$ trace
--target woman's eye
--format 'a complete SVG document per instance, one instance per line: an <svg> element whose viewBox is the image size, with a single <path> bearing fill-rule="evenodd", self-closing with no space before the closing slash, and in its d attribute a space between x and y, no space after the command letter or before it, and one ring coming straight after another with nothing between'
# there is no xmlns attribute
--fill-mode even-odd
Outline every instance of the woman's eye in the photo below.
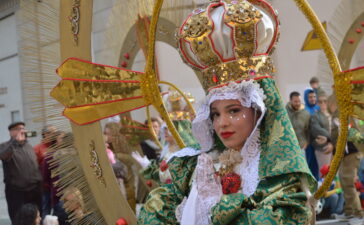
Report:
<svg viewBox="0 0 364 225"><path fill-rule="evenodd" d="M218 117L219 115L219 113L213 112L212 112L210 116L210 117L212 121Z"/></svg>
<svg viewBox="0 0 364 225"><path fill-rule="evenodd" d="M230 109L229 112L230 114L234 114L239 112L242 110L238 108L233 108L235 109Z"/></svg>

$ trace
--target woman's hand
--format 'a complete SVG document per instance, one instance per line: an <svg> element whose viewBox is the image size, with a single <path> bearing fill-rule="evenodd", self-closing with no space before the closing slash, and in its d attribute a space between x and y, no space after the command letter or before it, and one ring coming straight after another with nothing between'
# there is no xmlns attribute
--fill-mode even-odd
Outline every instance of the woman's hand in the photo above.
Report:
<svg viewBox="0 0 364 225"><path fill-rule="evenodd" d="M333 152L334 148L333 144L332 143L328 143L324 148L323 146L324 154L331 154Z"/></svg>
<svg viewBox="0 0 364 225"><path fill-rule="evenodd" d="M316 139L315 139L317 143L317 144L322 145L326 144L328 140L327 137L320 135L318 135Z"/></svg>

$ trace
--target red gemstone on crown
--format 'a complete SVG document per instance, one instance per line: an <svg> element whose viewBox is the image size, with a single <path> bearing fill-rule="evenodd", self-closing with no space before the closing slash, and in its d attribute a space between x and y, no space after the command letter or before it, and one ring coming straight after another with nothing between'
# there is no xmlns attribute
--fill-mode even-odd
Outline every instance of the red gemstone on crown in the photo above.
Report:
<svg viewBox="0 0 364 225"><path fill-rule="evenodd" d="M363 31L359 28L357 28L356 31L357 33L361 33Z"/></svg>
<svg viewBox="0 0 364 225"><path fill-rule="evenodd" d="M129 53L125 53L124 56L125 59L129 59L130 57Z"/></svg>
<svg viewBox="0 0 364 225"><path fill-rule="evenodd" d="M127 62L123 61L121 64L121 66L125 68L126 66L127 68Z"/></svg>
<svg viewBox="0 0 364 225"><path fill-rule="evenodd" d="M249 71L249 75L252 76L256 76L256 71L252 69L250 70Z"/></svg>
<svg viewBox="0 0 364 225"><path fill-rule="evenodd" d="M215 73L212 77L212 81L215 83L217 83L219 80L217 75Z"/></svg>

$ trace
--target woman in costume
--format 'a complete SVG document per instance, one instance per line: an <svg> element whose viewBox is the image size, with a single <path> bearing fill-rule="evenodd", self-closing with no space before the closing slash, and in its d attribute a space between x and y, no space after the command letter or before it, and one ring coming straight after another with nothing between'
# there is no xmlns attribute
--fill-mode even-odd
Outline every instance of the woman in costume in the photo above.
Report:
<svg viewBox="0 0 364 225"><path fill-rule="evenodd" d="M309 224L314 217L307 199L316 187L316 183L309 171L283 104L272 77L273 67L269 54L277 40L279 24L276 13L268 3L262 0L225 0L210 3L206 8L197 9L189 15L179 31L179 49L184 60L195 69L201 72L199 78L208 95L200 107L192 125L192 131L201 146L200 150L187 148L177 152L168 164L172 182L152 191L139 216L139 224L261 224Z"/></svg>

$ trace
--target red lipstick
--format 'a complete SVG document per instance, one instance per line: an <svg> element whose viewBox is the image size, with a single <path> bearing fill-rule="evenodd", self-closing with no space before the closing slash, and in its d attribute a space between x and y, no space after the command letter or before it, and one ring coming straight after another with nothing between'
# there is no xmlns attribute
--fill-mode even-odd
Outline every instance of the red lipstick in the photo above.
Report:
<svg viewBox="0 0 364 225"><path fill-rule="evenodd" d="M226 139L231 137L235 132L221 132L220 135L222 138Z"/></svg>

